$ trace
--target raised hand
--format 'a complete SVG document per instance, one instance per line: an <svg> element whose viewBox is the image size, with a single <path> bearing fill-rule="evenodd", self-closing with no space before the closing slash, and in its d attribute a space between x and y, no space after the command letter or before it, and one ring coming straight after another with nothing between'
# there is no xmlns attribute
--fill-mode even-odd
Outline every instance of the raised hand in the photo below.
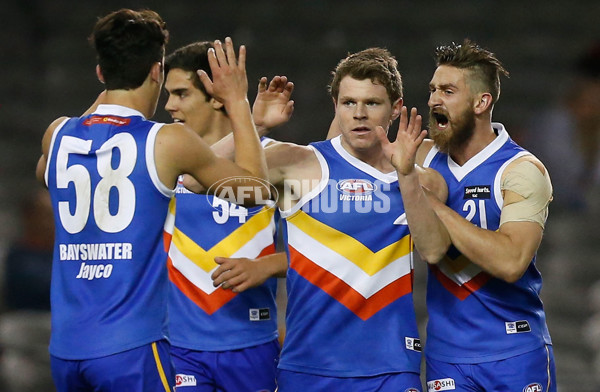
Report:
<svg viewBox="0 0 600 392"><path fill-rule="evenodd" d="M257 95L253 107L253 119L256 126L269 129L280 125L286 122L291 118L294 108L294 101L290 99L294 88L294 84L287 80L287 76L275 76L267 86L267 77L262 77L259 82Z"/></svg>
<svg viewBox="0 0 600 392"><path fill-rule="evenodd" d="M247 95L248 85L245 66L246 56L246 48L242 45L239 50L239 59L237 59L233 44L232 39L228 36L225 40L225 49L219 40L214 41L214 48L208 49L208 59L212 74L212 81L205 71L201 70L197 71L200 79L210 96L225 104L240 100L247 100Z"/></svg>
<svg viewBox="0 0 600 392"><path fill-rule="evenodd" d="M409 175L414 169L417 150L427 135L427 131L421 129L422 117L417 114L417 109L413 107L409 118L407 109L404 105L401 110L398 132L396 139L393 143L388 140L385 131L381 126L377 127L377 134L382 144L382 147L385 155L400 175Z"/></svg>

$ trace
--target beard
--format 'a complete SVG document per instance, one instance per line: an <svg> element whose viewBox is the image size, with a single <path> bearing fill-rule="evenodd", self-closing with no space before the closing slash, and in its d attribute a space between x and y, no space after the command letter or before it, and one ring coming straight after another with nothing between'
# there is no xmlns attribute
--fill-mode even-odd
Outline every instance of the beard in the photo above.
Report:
<svg viewBox="0 0 600 392"><path fill-rule="evenodd" d="M444 130L439 130L437 126L438 120L436 115L435 115L430 108L429 125L429 135L439 150L447 154L463 145L466 141L470 139L474 132L475 126L475 115L472 110L467 109L458 115L455 120L446 114L443 115L447 118L448 128Z"/></svg>

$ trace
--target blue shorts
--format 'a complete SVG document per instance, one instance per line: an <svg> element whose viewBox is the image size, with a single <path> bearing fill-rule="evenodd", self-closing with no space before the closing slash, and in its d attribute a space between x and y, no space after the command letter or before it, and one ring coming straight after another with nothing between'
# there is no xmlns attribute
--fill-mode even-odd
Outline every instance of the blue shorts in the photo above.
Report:
<svg viewBox="0 0 600 392"><path fill-rule="evenodd" d="M83 360L66 360L51 356L51 369L54 382L58 392L121 392L125 391L136 392L172 392L175 384L175 376L173 366L170 359L169 342L162 340L123 352L103 357Z"/></svg>
<svg viewBox="0 0 600 392"><path fill-rule="evenodd" d="M214 352L210 351L197 351L171 346L171 354L176 372L176 386L178 392L215 392L219 391L254 392L258 391L265 392L275 392L275 384L276 370L279 360L280 346L277 339L270 342L251 347L235 350Z"/></svg>
<svg viewBox="0 0 600 392"><path fill-rule="evenodd" d="M277 392L325 392L338 391L367 392L371 391L386 392L421 392L422 388L419 374L406 372L404 373L391 373L369 377L333 377L316 375L279 369L277 381L278 387Z"/></svg>
<svg viewBox="0 0 600 392"><path fill-rule="evenodd" d="M426 358L426 370L428 391L444 391L448 390L478 392L504 392L508 391L527 392L557 392L555 366L552 346L544 346L536 350L502 360L473 364L453 364Z"/></svg>

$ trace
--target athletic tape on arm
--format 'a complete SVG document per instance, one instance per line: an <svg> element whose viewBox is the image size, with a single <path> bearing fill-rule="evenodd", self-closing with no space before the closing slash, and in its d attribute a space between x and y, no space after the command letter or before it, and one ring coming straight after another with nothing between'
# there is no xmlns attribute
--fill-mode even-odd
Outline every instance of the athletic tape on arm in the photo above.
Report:
<svg viewBox="0 0 600 392"><path fill-rule="evenodd" d="M537 222L543 229L548 215L548 206L552 198L552 185L547 170L543 175L537 166L529 161L522 161L514 166L505 176L501 184L501 189L512 191L523 197L521 201L504 206L501 213L500 225L507 222L522 221Z"/></svg>

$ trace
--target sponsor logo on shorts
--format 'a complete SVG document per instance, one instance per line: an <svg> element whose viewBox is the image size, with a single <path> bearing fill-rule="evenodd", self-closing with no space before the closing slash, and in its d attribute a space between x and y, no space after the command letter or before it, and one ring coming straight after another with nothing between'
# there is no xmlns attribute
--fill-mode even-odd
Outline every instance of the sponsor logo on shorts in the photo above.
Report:
<svg viewBox="0 0 600 392"><path fill-rule="evenodd" d="M522 391L525 392L542 392L543 390L541 384L537 383L532 383L524 387Z"/></svg>
<svg viewBox="0 0 600 392"><path fill-rule="evenodd" d="M269 320L271 319L270 314L270 309L268 308L260 308L258 309L250 309L249 312L249 317L250 321L256 321Z"/></svg>
<svg viewBox="0 0 600 392"><path fill-rule="evenodd" d="M194 375L178 374L176 374L176 387L192 386L196 386L197 384L196 379Z"/></svg>
<svg viewBox="0 0 600 392"><path fill-rule="evenodd" d="M437 391L455 390L455 383L454 379L450 378L444 378L446 379L441 379L429 381L427 383L428 392Z"/></svg>
<svg viewBox="0 0 600 392"><path fill-rule="evenodd" d="M531 328L527 320L520 320L519 321L509 322L505 322L506 332L508 334L531 332Z"/></svg>
<svg viewBox="0 0 600 392"><path fill-rule="evenodd" d="M423 351L422 350L422 346L420 341L421 340L417 338L405 337L405 344L407 349L419 352Z"/></svg>

